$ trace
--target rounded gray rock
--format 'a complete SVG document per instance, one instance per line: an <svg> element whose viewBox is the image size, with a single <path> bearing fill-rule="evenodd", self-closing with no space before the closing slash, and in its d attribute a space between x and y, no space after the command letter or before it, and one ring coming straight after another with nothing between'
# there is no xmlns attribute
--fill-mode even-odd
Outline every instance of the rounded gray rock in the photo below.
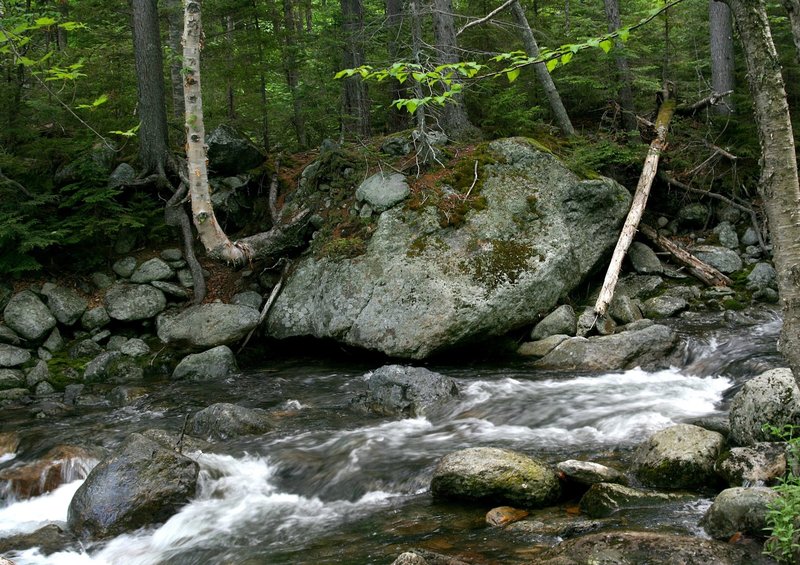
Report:
<svg viewBox="0 0 800 565"><path fill-rule="evenodd" d="M510 450L495 448L480 447L465 449L451 453L441 459L434 470L431 486L433 497L465 500L488 501L528 507L541 507L553 503L560 495L561 487L553 469L538 460Z"/></svg>
<svg viewBox="0 0 800 565"><path fill-rule="evenodd" d="M119 276L126 279L131 277L136 268L137 262L134 257L129 256L120 259L112 265L112 270Z"/></svg>
<svg viewBox="0 0 800 565"><path fill-rule="evenodd" d="M273 426L267 414L261 410L252 409L228 403L219 403L210 406L196 413L191 420L189 429L191 434L203 438L220 440L247 435L261 434L271 430Z"/></svg>
<svg viewBox="0 0 800 565"><path fill-rule="evenodd" d="M555 335L565 335L572 336L576 335L577 327L577 317L573 309L570 305L564 304L557 308L538 323L531 332L531 339L536 340L540 340Z"/></svg>
<svg viewBox="0 0 800 565"><path fill-rule="evenodd" d="M183 358L172 373L172 380L208 380L225 378L239 371L234 355L229 347L222 345L197 354L191 354Z"/></svg>
<svg viewBox="0 0 800 565"><path fill-rule="evenodd" d="M102 306L98 306L88 310L81 316L81 326L86 330L91 330L105 326L110 322L110 318L106 309Z"/></svg>
<svg viewBox="0 0 800 565"><path fill-rule="evenodd" d="M73 290L59 286L54 286L47 289L43 289L42 294L47 297L47 304L50 310L59 322L70 327L78 321L86 310L88 305L88 300Z"/></svg>
<svg viewBox="0 0 800 565"><path fill-rule="evenodd" d="M636 272L642 274L658 274L663 273L664 269L659 258L649 246L640 242L632 242L627 253L628 259Z"/></svg>
<svg viewBox="0 0 800 565"><path fill-rule="evenodd" d="M7 304L4 311L5 324L22 337L28 340L38 340L44 337L57 323L56 319L48 308L33 292L27 290L14 295Z"/></svg>
<svg viewBox="0 0 800 565"><path fill-rule="evenodd" d="M22 365L31 359L31 353L25 349L11 345L4 344L0 344L0 367L5 368L14 367Z"/></svg>
<svg viewBox="0 0 800 565"><path fill-rule="evenodd" d="M166 299L163 292L149 285L141 284L122 284L116 285L107 291L104 300L107 313L113 319L123 321L135 321L154 317L166 308Z"/></svg>
<svg viewBox="0 0 800 565"><path fill-rule="evenodd" d="M706 532L713 538L727 540L739 531L756 537L766 537L766 517L769 504L775 501L780 495L769 487L735 487L724 490L718 494L713 503L702 519L701 524Z"/></svg>
<svg viewBox="0 0 800 565"><path fill-rule="evenodd" d="M379 213L397 204L407 198L410 194L410 189L404 175L397 173L391 173L389 174L380 172L371 176L361 183L356 191L356 196L357 200L366 202L374 211Z"/></svg>
<svg viewBox="0 0 800 565"><path fill-rule="evenodd" d="M148 283L154 281L166 280L172 278L175 274L174 270L163 260L159 258L153 258L139 265L133 273L130 279L132 283Z"/></svg>
<svg viewBox="0 0 800 565"><path fill-rule="evenodd" d="M691 251L699 259L723 273L728 274L741 270L743 266L742 260L736 252L725 247L709 245L700 245L692 248Z"/></svg>
<svg viewBox="0 0 800 565"><path fill-rule="evenodd" d="M780 428L787 425L800 425L800 392L790 369L783 368L767 371L745 383L732 401L729 413L731 428L731 439L735 444L746 446L762 441L776 441L780 439L762 428L767 424Z"/></svg>
<svg viewBox="0 0 800 565"><path fill-rule="evenodd" d="M397 365L387 365L367 374L367 391L352 402L354 406L381 415L399 415L405 417L415 417L427 414L458 396L458 389L454 380L450 378L423 368Z"/></svg>
<svg viewBox="0 0 800 565"><path fill-rule="evenodd" d="M195 347L213 347L234 342L246 336L258 324L259 312L253 308L239 305L214 303L192 306L174 315L158 317L157 326L158 336L163 342L173 344L184 344Z"/></svg>

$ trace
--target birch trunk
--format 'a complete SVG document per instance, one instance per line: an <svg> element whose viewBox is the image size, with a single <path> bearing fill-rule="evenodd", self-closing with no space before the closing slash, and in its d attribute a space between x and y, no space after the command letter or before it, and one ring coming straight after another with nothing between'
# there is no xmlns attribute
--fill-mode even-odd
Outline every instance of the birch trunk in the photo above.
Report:
<svg viewBox="0 0 800 565"><path fill-rule="evenodd" d="M665 88L665 99L660 107L656 123L656 130L657 136L650 145L643 167L630 210L625 222L610 262L603 285L594 308L595 313L599 316L605 315L614 293L623 261L635 235L646 205L652 183L656 174L661 153L666 149L666 137L670 121L674 112L676 104L674 99L666 98L668 92Z"/></svg>
<svg viewBox="0 0 800 565"><path fill-rule="evenodd" d="M779 348L793 370L796 380L800 381L800 187L792 126L779 60L772 38L764 0L726 0L733 14L747 64L749 83L761 149L761 172L759 190L763 198L770 229L783 323Z"/></svg>
<svg viewBox="0 0 800 565"><path fill-rule="evenodd" d="M548 100L550 108L557 125L563 134L567 136L576 135L573 126L545 63L536 63L533 68ZM514 15L521 30L522 36L526 51L529 57L535 58L539 56L539 48L524 12L519 2L515 1L511 5Z"/></svg>
<svg viewBox="0 0 800 565"><path fill-rule="evenodd" d="M165 4L168 27L168 47L172 53L172 57L170 63L170 75L171 93L173 108L173 116L178 119L184 116L185 104L183 96L183 85L181 57L182 53L182 48L181 43L183 32L183 9L181 0L167 0Z"/></svg>

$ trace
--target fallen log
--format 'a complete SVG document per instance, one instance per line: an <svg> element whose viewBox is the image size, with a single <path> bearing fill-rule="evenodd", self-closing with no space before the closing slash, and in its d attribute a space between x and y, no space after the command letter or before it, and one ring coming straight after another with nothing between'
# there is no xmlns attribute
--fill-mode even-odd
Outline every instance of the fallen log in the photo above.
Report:
<svg viewBox="0 0 800 565"><path fill-rule="evenodd" d="M658 233L655 229L646 224L640 224L639 231L648 238L651 242L662 250L668 253L680 264L686 267L689 272L708 286L729 286L734 283L731 279L713 267L703 262L674 242Z"/></svg>

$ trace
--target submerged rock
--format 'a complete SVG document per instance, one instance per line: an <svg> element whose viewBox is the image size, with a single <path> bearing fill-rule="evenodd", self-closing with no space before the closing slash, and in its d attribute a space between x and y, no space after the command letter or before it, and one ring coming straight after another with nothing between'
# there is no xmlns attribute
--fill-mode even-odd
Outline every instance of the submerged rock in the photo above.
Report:
<svg viewBox="0 0 800 565"><path fill-rule="evenodd" d="M462 225L441 228L438 210L431 204L418 210L397 206L381 214L363 255L352 258L306 256L300 259L267 318L269 335L279 338L306 335L331 339L398 357L420 359L471 339L502 334L534 322L579 283L617 241L617 228L627 212L630 196L624 188L609 179L582 181L549 154L539 151L521 138L490 142L487 150L494 162L480 169L481 187L474 195L481 200L464 214Z"/></svg>
<svg viewBox="0 0 800 565"><path fill-rule="evenodd" d="M367 374L367 391L353 400L353 406L381 415L397 415L405 417L415 417L424 415L458 396L458 389L455 382L450 378L423 368L397 365L387 365Z"/></svg>
<svg viewBox="0 0 800 565"><path fill-rule="evenodd" d="M529 515L528 511L507 506L495 507L486 514L486 523L491 526L499 527L503 527L523 519Z"/></svg>
<svg viewBox="0 0 800 565"><path fill-rule="evenodd" d="M540 507L554 502L560 495L561 487L553 469L542 462L517 452L496 448L479 447L465 449L451 453L441 459L434 470L431 486L431 491L434 497L466 500L502 502L525 507Z"/></svg>
<svg viewBox="0 0 800 565"><path fill-rule="evenodd" d="M164 522L186 504L195 493L199 468L195 462L135 432L129 436L112 455L101 461L92 471L73 497L69 507L67 523L70 529L80 537L106 538L149 525Z"/></svg>
<svg viewBox="0 0 800 565"><path fill-rule="evenodd" d="M648 486L671 489L689 489L713 486L719 481L714 468L715 462L724 445L725 441L722 435L690 424L678 424L655 433L638 448L634 456L633 470L639 480Z"/></svg>
<svg viewBox="0 0 800 565"><path fill-rule="evenodd" d="M622 509L645 507L674 500L676 495L649 491L644 491L613 483L597 483L592 485L580 500L580 509L588 516L592 518L603 518L611 515Z"/></svg>

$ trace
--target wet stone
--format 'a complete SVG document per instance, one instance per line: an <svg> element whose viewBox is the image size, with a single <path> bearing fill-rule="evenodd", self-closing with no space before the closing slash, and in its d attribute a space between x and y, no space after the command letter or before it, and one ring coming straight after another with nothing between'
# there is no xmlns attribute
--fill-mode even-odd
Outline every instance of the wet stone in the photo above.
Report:
<svg viewBox="0 0 800 565"><path fill-rule="evenodd" d="M526 510L518 509L508 506L502 506L491 509L486 515L486 523L491 526L502 527L518 521L528 516L529 512Z"/></svg>

